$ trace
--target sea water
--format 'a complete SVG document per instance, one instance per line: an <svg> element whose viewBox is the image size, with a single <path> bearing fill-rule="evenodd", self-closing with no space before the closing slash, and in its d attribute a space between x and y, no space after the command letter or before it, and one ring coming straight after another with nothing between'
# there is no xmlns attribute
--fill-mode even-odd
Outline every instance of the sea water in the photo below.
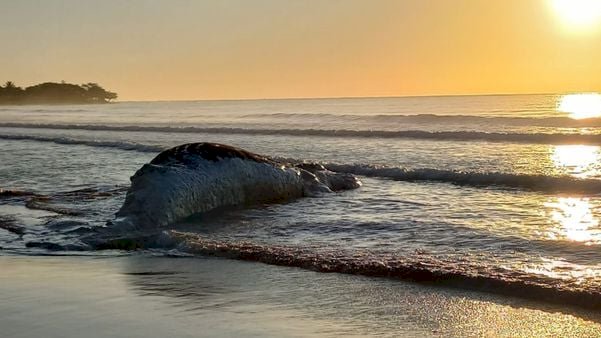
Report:
<svg viewBox="0 0 601 338"><path fill-rule="evenodd" d="M494 286L508 286L502 293L510 295L521 286L535 285L541 290L576 292L577 297L590 296L592 309L601 304L601 226L601 117L581 119L560 109L563 95L509 95L499 96L417 97L161 102L124 102L102 105L52 106L0 106L0 188L14 192L0 196L0 255L120 255L124 252L81 251L77 244L81 235L110 221L123 202L131 175L160 151L186 142L217 142L235 146L279 160L320 162L332 170L357 174L364 184L360 189L234 210L216 215L198 215L171 227L181 233L234 248L244 243L260 250L281 250L336 260L354 267L348 271L361 274L362 262L382 262L392 277L404 279L396 269L400 265L432 274L428 282L454 277L453 287L483 287L472 280L477 277ZM207 254L206 246L197 251L193 246L163 248L166 254Z"/></svg>

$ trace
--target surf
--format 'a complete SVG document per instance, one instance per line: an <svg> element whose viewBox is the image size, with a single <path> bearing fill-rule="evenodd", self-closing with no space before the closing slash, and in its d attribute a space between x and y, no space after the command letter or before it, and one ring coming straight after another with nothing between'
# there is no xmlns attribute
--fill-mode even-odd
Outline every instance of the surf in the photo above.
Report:
<svg viewBox="0 0 601 338"><path fill-rule="evenodd" d="M303 129L275 128L209 127L132 126L51 124L34 124L0 123L0 128L17 129L77 130L100 131L133 132L154 133L152 132L194 134L212 134L278 136L345 138L374 139L410 139L440 141L492 142L497 143L544 144L556 145L561 144L601 145L601 135L569 132L512 132L464 130L460 131L433 131L410 129L399 130L357 129L319 129L311 128ZM13 140L27 140L71 144L71 139L62 137L49 137L30 135L5 134L0 135L0 139ZM128 150L126 145L120 145L116 142L113 147ZM157 147L147 149L149 151L156 151ZM81 139L74 142L86 142ZM132 150L142 147L135 146Z"/></svg>

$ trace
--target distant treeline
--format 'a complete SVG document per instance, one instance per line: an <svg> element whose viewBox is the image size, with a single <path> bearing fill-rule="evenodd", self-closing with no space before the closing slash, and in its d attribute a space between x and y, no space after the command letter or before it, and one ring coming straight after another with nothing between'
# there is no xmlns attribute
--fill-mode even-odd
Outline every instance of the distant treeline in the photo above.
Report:
<svg viewBox="0 0 601 338"><path fill-rule="evenodd" d="M0 104L74 104L97 103L107 103L117 98L117 94L106 90L96 83L88 83L80 85L66 83L64 82L59 83L47 82L28 87L24 89L15 85L12 81L7 81L4 86L0 86Z"/></svg>

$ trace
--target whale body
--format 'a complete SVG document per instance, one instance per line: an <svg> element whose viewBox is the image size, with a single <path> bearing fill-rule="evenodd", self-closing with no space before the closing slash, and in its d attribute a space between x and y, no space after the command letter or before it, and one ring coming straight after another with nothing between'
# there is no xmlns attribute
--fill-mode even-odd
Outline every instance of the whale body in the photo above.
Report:
<svg viewBox="0 0 601 338"><path fill-rule="evenodd" d="M281 162L231 146L213 143L191 143L181 145L161 152L149 163L142 166L131 178L131 186L126 195L125 202L116 215L116 223L128 223L136 228L161 228L191 216L224 207L279 202L285 201L305 196L315 196L323 193L356 188L362 184L354 175L329 171L319 164L300 163L296 165Z"/></svg>

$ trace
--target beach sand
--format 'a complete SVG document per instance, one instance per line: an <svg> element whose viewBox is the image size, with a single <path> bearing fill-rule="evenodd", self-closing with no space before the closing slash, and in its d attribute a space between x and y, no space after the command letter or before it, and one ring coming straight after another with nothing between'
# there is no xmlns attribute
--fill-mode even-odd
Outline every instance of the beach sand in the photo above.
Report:
<svg viewBox="0 0 601 338"><path fill-rule="evenodd" d="M600 315L582 310L561 308L528 301L460 290L426 286L394 280L319 273L297 269L223 259L192 257L188 258L158 257L140 254L116 257L41 256L0 256L0 326L3 337L131 337L266 336L281 337L353 335L414 336L553 336L589 337L601 335Z"/></svg>

